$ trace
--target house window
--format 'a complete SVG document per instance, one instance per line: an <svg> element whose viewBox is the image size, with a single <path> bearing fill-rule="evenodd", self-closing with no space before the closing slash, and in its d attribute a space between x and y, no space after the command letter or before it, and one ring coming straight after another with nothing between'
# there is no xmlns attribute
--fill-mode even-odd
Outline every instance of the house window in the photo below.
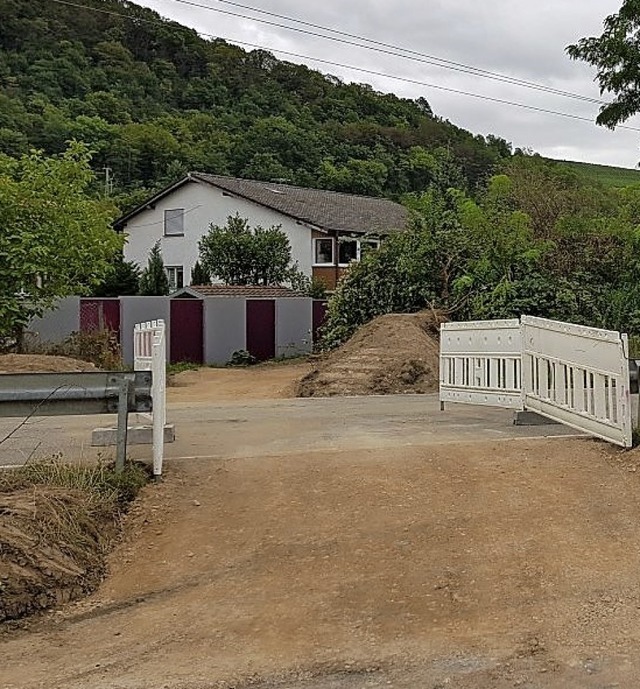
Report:
<svg viewBox="0 0 640 689"><path fill-rule="evenodd" d="M167 276L169 282L170 292L173 292L180 289L184 286L184 271L183 266L166 266L165 268Z"/></svg>
<svg viewBox="0 0 640 689"><path fill-rule="evenodd" d="M369 253L374 250L378 249L380 245L380 241L376 239L367 239L359 241L359 246L360 250L359 259L360 260Z"/></svg>
<svg viewBox="0 0 640 689"><path fill-rule="evenodd" d="M169 209L164 211L164 236L184 236L184 218L185 210L181 208L182 209Z"/></svg>
<svg viewBox="0 0 640 689"><path fill-rule="evenodd" d="M333 239L329 238L318 238L314 240L314 263L317 265L328 265L333 264Z"/></svg>
<svg viewBox="0 0 640 689"><path fill-rule="evenodd" d="M339 240L339 265L347 265L353 261L358 260L358 240Z"/></svg>

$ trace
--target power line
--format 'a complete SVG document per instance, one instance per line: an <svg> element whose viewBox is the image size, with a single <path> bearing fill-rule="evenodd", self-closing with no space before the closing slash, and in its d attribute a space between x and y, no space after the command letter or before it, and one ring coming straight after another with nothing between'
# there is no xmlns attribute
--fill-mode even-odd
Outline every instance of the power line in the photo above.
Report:
<svg viewBox="0 0 640 689"><path fill-rule="evenodd" d="M213 0L217 2L248 10L255 13L280 19L328 32L351 39L371 44L367 45L320 34L315 32L297 28L235 12L212 7L192 0L166 0L269 25L276 27L374 51L435 66L441 68L469 74L555 95L600 105L605 105L604 101L595 98L507 75L424 53L388 43L288 16L253 7L229 0Z"/></svg>
<svg viewBox="0 0 640 689"><path fill-rule="evenodd" d="M496 103L564 117L588 122L594 124L591 118L574 114L557 111L489 96L447 87L405 77L401 77L367 69L295 53L278 49L267 49L257 44L236 40L235 43L272 52L335 66L385 78L397 80L434 89ZM640 128L622 125L618 127L640 132Z"/></svg>
<svg viewBox="0 0 640 689"><path fill-rule="evenodd" d="M586 122L594 124L593 119L575 114L541 108L540 107L446 87L439 85L358 67L324 59L263 46L233 39L228 39L209 33L196 31L200 36L229 42L271 52L338 67L381 77L465 96L509 106ZM113 11L85 5L67 0L50 0L58 4L83 9L121 18L126 20L159 26L166 27L168 22L161 20L154 20L131 16ZM617 128L640 132L640 128L627 125L618 125ZM173 21L181 31L187 28Z"/></svg>

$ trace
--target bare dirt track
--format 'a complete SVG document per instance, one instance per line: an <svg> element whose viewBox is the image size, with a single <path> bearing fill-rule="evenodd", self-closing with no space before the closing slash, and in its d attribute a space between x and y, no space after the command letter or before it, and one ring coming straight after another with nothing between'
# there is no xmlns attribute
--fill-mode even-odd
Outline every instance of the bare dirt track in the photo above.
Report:
<svg viewBox="0 0 640 689"><path fill-rule="evenodd" d="M572 688L637 687L640 674L640 552L637 535L640 510L637 455L620 453L593 441L563 439L438 445L379 451L323 452L254 459L198 460L170 465L165 484L148 487L128 526L129 538L112 556L112 574L93 598L31 623L30 629L0 640L0 685L5 689L44 687L98 689L240 687L326 689L351 689L368 687L445 688L568 687Z"/></svg>
<svg viewBox="0 0 640 689"><path fill-rule="evenodd" d="M192 371L187 371L171 376L168 391L168 402L227 401L241 399L266 399L287 398L296 397L296 387L300 379L311 371L312 365L306 362L269 363L245 368L203 368Z"/></svg>

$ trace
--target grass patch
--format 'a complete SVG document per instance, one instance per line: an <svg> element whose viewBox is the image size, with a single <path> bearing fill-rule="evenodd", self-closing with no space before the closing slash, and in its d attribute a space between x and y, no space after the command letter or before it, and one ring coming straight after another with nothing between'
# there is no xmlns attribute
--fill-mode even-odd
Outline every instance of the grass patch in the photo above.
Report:
<svg viewBox="0 0 640 689"><path fill-rule="evenodd" d="M303 354L305 355L291 356L281 356L261 363L260 366L279 366L294 365L304 363L309 361L310 354Z"/></svg>
<svg viewBox="0 0 640 689"><path fill-rule="evenodd" d="M86 493L87 500L102 504L107 503L119 508L123 508L134 499L139 491L149 480L149 471L141 463L127 462L122 472L116 473L113 463L100 462L92 463L66 463L61 456L28 463L19 468L0 472L0 493L17 490L22 488L49 487L77 490Z"/></svg>
<svg viewBox="0 0 640 689"><path fill-rule="evenodd" d="M27 336L24 345L24 353L67 357L91 363L101 370L123 370L121 347L115 334L107 329L90 332L73 332L63 341L59 343L43 343L36 339L31 339Z"/></svg>
<svg viewBox="0 0 640 689"><path fill-rule="evenodd" d="M640 170L572 161L556 161L567 167L572 169L593 182L599 183L607 187L623 187L640 184Z"/></svg>
<svg viewBox="0 0 640 689"><path fill-rule="evenodd" d="M173 375L188 371L198 370L202 366L191 362L179 362L167 364L167 375Z"/></svg>

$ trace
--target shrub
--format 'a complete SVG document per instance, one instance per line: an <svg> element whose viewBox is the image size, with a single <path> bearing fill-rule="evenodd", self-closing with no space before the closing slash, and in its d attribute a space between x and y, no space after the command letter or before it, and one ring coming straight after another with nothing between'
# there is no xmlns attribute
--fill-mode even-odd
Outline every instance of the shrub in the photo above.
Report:
<svg viewBox="0 0 640 689"><path fill-rule="evenodd" d="M26 341L24 349L25 353L50 355L55 356L64 356L88 362L103 370L122 370L123 366L121 348L115 334L111 330L104 329L88 332L75 332L59 343L40 343L36 341Z"/></svg>
<svg viewBox="0 0 640 689"><path fill-rule="evenodd" d="M230 367L244 367L256 364L258 360L246 350L236 350L232 355L230 359L226 365Z"/></svg>

